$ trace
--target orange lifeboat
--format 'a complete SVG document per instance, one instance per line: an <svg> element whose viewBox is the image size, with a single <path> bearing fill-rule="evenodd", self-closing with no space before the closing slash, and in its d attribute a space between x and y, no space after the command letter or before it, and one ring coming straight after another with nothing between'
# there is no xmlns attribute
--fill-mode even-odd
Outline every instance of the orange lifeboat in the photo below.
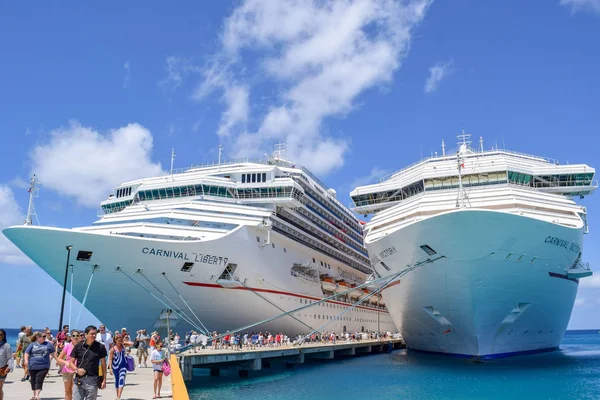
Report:
<svg viewBox="0 0 600 400"><path fill-rule="evenodd" d="M359 289L357 289L350 293L350 297L353 298L358 298L362 295L362 291ZM352 288L355 288L357 285L353 283L349 286Z"/></svg>
<svg viewBox="0 0 600 400"><path fill-rule="evenodd" d="M350 284L347 282L343 280L340 280L337 285L336 292L337 293L341 293L346 291L350 289Z"/></svg>
<svg viewBox="0 0 600 400"><path fill-rule="evenodd" d="M336 284L333 278L331 277L326 276L321 279L321 281L322 289L329 292L334 292L336 289Z"/></svg>

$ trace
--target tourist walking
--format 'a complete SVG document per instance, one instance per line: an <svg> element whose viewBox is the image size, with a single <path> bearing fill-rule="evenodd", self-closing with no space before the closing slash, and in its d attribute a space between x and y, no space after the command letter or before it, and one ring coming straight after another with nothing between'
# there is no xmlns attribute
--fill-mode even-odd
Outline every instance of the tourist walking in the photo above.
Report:
<svg viewBox="0 0 600 400"><path fill-rule="evenodd" d="M96 336L95 340L103 344L105 348L106 352L107 355L113 343L112 336L106 329L105 325L100 325L99 330Z"/></svg>
<svg viewBox="0 0 600 400"><path fill-rule="evenodd" d="M111 375L114 375L115 379L115 389L116 387L117 400L121 399L122 394L125 383L127 372L127 346L134 345L130 341L126 341L123 339L127 336L120 334L116 334L114 338L114 346L110 349L109 358L109 370Z"/></svg>
<svg viewBox="0 0 600 400"><path fill-rule="evenodd" d="M16 364L17 368L20 368L22 363L21 363L23 356L23 346L22 339L26 334L26 326L20 326L20 331L17 337L16 344Z"/></svg>
<svg viewBox="0 0 600 400"><path fill-rule="evenodd" d="M55 349L51 342L46 341L47 338L45 333L36 332L33 334L35 341L30 344L25 351L25 364L29 371L31 388L33 395L30 400L36 400L40 399L39 395L43 388L43 382L50 368L50 360L51 356L56 362Z"/></svg>
<svg viewBox="0 0 600 400"><path fill-rule="evenodd" d="M65 339L63 348L57 359L58 363L61 367L60 371L63 378L65 393L65 400L72 400L73 396L73 382L75 370L69 368L69 363L74 346L80 342L81 338L80 332L76 330L72 330L70 334ZM68 341L70 337L70 342Z"/></svg>
<svg viewBox="0 0 600 400"><path fill-rule="evenodd" d="M107 371L106 362L107 353L104 345L96 341L97 330L95 326L90 325L85 330L85 336L79 343L75 345L71 353L71 357L69 361L69 369L75 370L73 400L96 400L98 388L98 365L100 364L103 379L100 383L100 390L106 387L106 376Z"/></svg>
<svg viewBox="0 0 600 400"><path fill-rule="evenodd" d="M25 335L22 336L21 341L22 349L23 353L21 363L22 361L22 365L24 372L23 378L20 380L23 382L29 379L29 374L27 366L25 364L25 360L24 353L28 346L32 343L33 339L32 327L30 326L26 326Z"/></svg>
<svg viewBox="0 0 600 400"><path fill-rule="evenodd" d="M154 351L156 343L160 340L160 336L159 336L157 331L155 331L151 333L150 342L150 348L151 352Z"/></svg>
<svg viewBox="0 0 600 400"><path fill-rule="evenodd" d="M8 365L13 356L11 348L7 341L6 333L4 329L0 329L0 400L4 400L3 386L10 369Z"/></svg>
<svg viewBox="0 0 600 400"><path fill-rule="evenodd" d="M162 351L162 342L159 341L155 343L155 347L150 356L153 367L153 371L154 379L153 383L154 391L153 399L159 398L161 397L160 392L162 386L163 370L162 371L163 366L166 356L164 351Z"/></svg>
<svg viewBox="0 0 600 400"><path fill-rule="evenodd" d="M136 340L138 346L137 348L138 364L141 368L142 364L142 359L143 357L144 367L147 367L148 353L148 348L149 346L148 341L149 337L146 333L146 329L137 331L137 335Z"/></svg>

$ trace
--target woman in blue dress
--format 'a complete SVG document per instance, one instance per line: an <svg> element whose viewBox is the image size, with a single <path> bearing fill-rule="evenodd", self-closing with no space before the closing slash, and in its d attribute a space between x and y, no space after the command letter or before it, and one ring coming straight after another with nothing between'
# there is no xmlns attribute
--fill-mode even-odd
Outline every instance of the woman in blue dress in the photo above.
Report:
<svg viewBox="0 0 600 400"><path fill-rule="evenodd" d="M115 383L117 398L119 400L121 399L122 394L125 383L127 371L126 346L133 346L133 343L124 341L123 335L118 334L114 336L115 344L110 350L109 355L109 371L115 378Z"/></svg>

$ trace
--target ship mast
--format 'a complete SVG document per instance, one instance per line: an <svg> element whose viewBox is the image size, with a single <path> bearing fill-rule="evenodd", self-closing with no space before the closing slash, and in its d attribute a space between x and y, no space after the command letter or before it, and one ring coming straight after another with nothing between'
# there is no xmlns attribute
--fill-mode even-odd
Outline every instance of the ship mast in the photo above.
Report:
<svg viewBox="0 0 600 400"><path fill-rule="evenodd" d="M463 129L461 134L456 137L459 139L459 148L457 151L457 158L458 180L459 185L456 206L458 208L465 208L468 201L467 194L463 185L462 178L462 169L464 169L464 155L469 152L469 146L471 142L468 140L471 135L465 133Z"/></svg>
<svg viewBox="0 0 600 400"><path fill-rule="evenodd" d="M173 147L172 150L171 156L170 171L170 175L173 175L173 171L175 155L175 151Z"/></svg>
<svg viewBox="0 0 600 400"><path fill-rule="evenodd" d="M26 218L24 222L25 225L32 225L33 216L36 220L39 226L39 220L36 212L34 206L34 198L38 197L39 185L36 181L35 173L30 181L30 188L28 189L29 197L29 201L27 214Z"/></svg>

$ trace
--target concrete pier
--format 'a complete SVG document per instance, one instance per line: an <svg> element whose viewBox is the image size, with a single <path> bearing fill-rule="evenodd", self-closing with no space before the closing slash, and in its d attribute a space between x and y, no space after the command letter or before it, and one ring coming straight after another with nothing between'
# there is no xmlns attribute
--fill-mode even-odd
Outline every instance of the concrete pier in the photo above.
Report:
<svg viewBox="0 0 600 400"><path fill-rule="evenodd" d="M270 367L278 363L290 367L296 364L304 363L306 359L332 360L338 357L348 357L373 353L389 352L393 349L401 349L406 347L403 339L387 339L383 340L364 340L349 342L341 341L335 344L327 343L308 343L298 346L264 347L251 350L216 350L209 348L195 351L189 350L177 356L184 380L188 381L193 378L193 368L209 368L211 376L220 376L220 369L231 369L238 370L239 377L248 377L251 371L256 371Z"/></svg>

